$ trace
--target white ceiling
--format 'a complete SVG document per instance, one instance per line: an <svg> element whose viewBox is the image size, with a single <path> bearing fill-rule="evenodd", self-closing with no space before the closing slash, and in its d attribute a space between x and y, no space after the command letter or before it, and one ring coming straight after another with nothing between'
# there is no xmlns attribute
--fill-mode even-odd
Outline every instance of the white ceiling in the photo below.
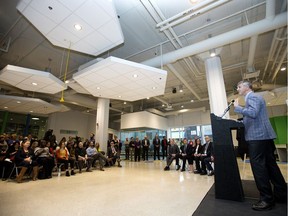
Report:
<svg viewBox="0 0 288 216"><path fill-rule="evenodd" d="M4 95L0 95L0 109L3 110L9 110L10 112L25 113L36 115L39 114L46 114L46 115L51 113L64 111L68 111L70 109L65 109L61 106L52 104L37 98L20 97L14 96Z"/></svg>
<svg viewBox="0 0 288 216"><path fill-rule="evenodd" d="M267 17L277 23L274 17L278 18L281 14L287 17L287 0L237 0L223 1L219 6L192 16L188 19L167 29L162 31L159 23L169 18L186 11L194 7L189 0L114 0L117 19L120 24L125 42L95 57L105 59L111 56L142 64L158 57L157 62L158 67L167 71L167 79L164 94L148 99L142 99L124 104L122 100L110 99L112 107L115 113L154 109L167 113L167 106L171 107L170 111L179 111L184 104L184 109L195 109L203 107L209 109L207 84L203 57L207 56L210 49L215 48L221 60L226 92L227 96L237 97L235 89L235 85L242 79L248 68L254 68L260 75L249 79L255 84L257 92L269 92L282 87L287 87L287 70L281 71L281 67L287 65L287 23L279 26L275 24L267 30L252 34L257 37L247 36L237 40L231 37L231 32L242 28L256 25ZM68 50L53 45L23 16L15 9L20 0L1 0L0 5L0 70L9 64L42 71L47 70L56 77L63 80ZM71 79L78 71L79 66L95 60L94 56L71 51L68 66L67 79ZM74 87L68 83L69 87L64 93L64 97L69 93L70 101L73 97L87 102L97 100L97 96L92 96L85 91L80 91L81 86ZM0 81L1 94L16 95L21 95L21 91L13 86ZM59 3L67 10L80 0L47 1L42 0L44 5L48 2ZM54 102L59 102L59 95L33 94L40 98ZM275 98L267 97L267 104L277 100L277 105L286 103L285 97L276 94ZM190 55L180 58L176 58L175 51L179 52L184 48L190 51ZM87 104L78 102L77 106L70 107L83 111L87 109ZM173 60L167 64L163 64L162 57L169 54ZM215 38L220 35L224 42L220 46L214 47L218 42ZM108 38L114 35L114 30L109 28ZM22 91L22 95L33 96L30 92ZM79 88L72 95L70 88ZM183 93L179 92L179 86L183 86ZM176 88L177 93L172 93L172 88ZM197 44L201 49L195 50ZM221 0L216 0L212 2L221 2ZM276 4L274 9L272 3ZM248 36L250 31L246 31ZM88 20L84 21L89 24Z"/></svg>
<svg viewBox="0 0 288 216"><path fill-rule="evenodd" d="M5 68L0 71L0 77L1 81L2 81L20 89L27 91L36 92L40 92L48 94L55 94L67 88L63 82L57 78L52 74L47 72L30 69L11 65L7 65Z"/></svg>
<svg viewBox="0 0 288 216"><path fill-rule="evenodd" d="M113 57L108 57L108 58L92 65L74 74L73 79L78 82L81 86L94 96L98 97L128 101L135 101L164 94L166 83L167 71L151 67L141 64Z"/></svg>
<svg viewBox="0 0 288 216"><path fill-rule="evenodd" d="M17 8L25 17L30 22L50 41L53 45L96 56L124 42L123 36L114 5L112 1L102 0L58 0L54 1L48 0L44 0L40 1L36 0L21 0L17 6ZM75 24L81 25L82 29L78 31L75 30Z"/></svg>

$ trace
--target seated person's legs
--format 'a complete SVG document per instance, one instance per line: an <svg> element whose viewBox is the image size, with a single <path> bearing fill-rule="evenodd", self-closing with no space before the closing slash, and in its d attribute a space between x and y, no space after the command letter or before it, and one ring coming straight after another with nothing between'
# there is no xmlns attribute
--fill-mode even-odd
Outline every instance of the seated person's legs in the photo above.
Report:
<svg viewBox="0 0 288 216"><path fill-rule="evenodd" d="M208 157L204 159L204 162L207 168L208 172L208 176L210 176L214 175L214 171L211 165L212 162L211 157Z"/></svg>

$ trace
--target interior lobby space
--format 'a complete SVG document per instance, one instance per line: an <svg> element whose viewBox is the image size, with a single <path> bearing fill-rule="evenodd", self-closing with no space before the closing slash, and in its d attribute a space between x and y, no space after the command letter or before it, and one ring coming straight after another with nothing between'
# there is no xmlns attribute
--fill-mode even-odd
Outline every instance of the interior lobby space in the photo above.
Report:
<svg viewBox="0 0 288 216"><path fill-rule="evenodd" d="M64 216L68 215L87 216L103 215L118 216L191 216L197 208L208 191L214 183L214 176L204 176L188 172L175 171L175 161L171 166L171 171L162 171L167 162L157 160L147 162L140 162L122 161L122 168L114 167L106 168L103 173L97 168L91 172L86 172L78 173L74 176L66 177L64 171L59 178L56 172L53 173L52 179L34 181L27 179L21 184L17 184L15 180L0 182L0 215L43 216ZM238 162L239 169L242 180L253 180L253 176L251 170L249 162L244 163L240 158ZM284 177L287 183L287 163L278 163ZM273 210L265 213L273 214Z"/></svg>

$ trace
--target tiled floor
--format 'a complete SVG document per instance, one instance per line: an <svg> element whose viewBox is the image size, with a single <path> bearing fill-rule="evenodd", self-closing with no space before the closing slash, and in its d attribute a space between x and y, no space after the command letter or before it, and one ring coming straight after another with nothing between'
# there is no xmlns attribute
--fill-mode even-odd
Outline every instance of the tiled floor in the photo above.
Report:
<svg viewBox="0 0 288 216"><path fill-rule="evenodd" d="M71 177L66 177L63 175L59 178L55 172L53 178L48 180L27 181L19 185L13 181L0 182L0 215L7 216L67 216L100 216L104 215L117 216L191 216L207 192L214 182L214 178L212 177L177 171L171 165L171 170L167 172L162 171L165 165L164 161L146 162L134 162L122 161L123 168L114 167L108 168L103 172L94 169L92 173L84 172ZM239 169L243 179L253 179L249 162L246 163L243 171L243 161L238 161ZM279 165L287 182L287 164L279 164Z"/></svg>

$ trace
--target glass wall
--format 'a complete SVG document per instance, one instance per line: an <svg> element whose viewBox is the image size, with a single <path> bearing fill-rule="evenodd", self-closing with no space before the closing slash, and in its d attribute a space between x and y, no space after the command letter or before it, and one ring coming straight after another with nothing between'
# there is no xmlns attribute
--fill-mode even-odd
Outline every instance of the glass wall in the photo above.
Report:
<svg viewBox="0 0 288 216"><path fill-rule="evenodd" d="M167 131L161 130L156 130L150 129L152 130L146 129L148 130L134 131L121 131L120 134L120 138L123 144L126 138L128 138L130 142L130 138L133 137L134 139L138 136L139 140L145 139L144 138L146 135L150 142L150 148L153 148L152 143L154 138L157 133L161 141L165 135L166 137L167 135Z"/></svg>
<svg viewBox="0 0 288 216"><path fill-rule="evenodd" d="M193 140L197 137L199 137L200 138L202 143L204 143L204 137L206 136L210 136L212 139L212 130L211 125L200 125L196 126L189 126L178 128L171 128L170 131L170 135L172 136L167 138L171 138L175 139L176 143L180 146L183 138L187 138L188 140L192 139Z"/></svg>
<svg viewBox="0 0 288 216"><path fill-rule="evenodd" d="M25 114L13 113L6 111L0 111L0 123L1 133L14 134L26 136L26 135L31 134L32 136L36 136L39 138L43 138L47 128L47 117L43 117L30 114Z"/></svg>

